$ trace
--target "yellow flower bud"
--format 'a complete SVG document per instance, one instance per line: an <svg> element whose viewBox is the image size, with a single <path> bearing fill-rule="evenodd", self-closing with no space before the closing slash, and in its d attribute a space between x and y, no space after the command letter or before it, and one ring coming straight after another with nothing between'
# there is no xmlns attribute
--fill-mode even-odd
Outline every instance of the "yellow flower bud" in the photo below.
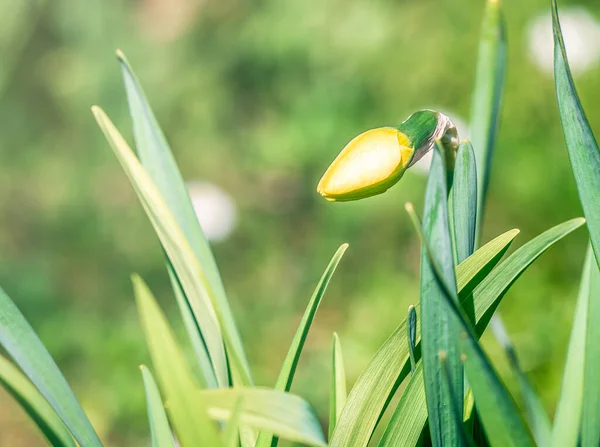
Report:
<svg viewBox="0 0 600 447"><path fill-rule="evenodd" d="M324 174L317 187L318 193L328 200L333 201L355 200L384 192L401 178L412 157L414 151L406 135L391 127L384 127L366 131L356 137L348 143Z"/></svg>
<svg viewBox="0 0 600 447"><path fill-rule="evenodd" d="M359 135L348 143L326 171L318 184L317 192L330 201L347 201L360 199L383 193L400 180L407 168L411 166L433 147L434 141L443 137L456 136L456 131L452 123L445 115L429 110L422 110L413 114L396 128L385 127L369 130Z"/></svg>

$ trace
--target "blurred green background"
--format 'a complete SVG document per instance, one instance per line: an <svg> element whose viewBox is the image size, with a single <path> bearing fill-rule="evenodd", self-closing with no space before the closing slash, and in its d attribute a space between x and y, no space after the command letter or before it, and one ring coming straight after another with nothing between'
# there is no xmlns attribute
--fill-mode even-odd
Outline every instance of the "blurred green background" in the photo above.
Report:
<svg viewBox="0 0 600 447"><path fill-rule="evenodd" d="M306 396L325 419L332 330L340 333L350 382L354 381L384 339L405 316L408 304L418 301L419 245L402 205L409 200L421 205L426 176L412 171L387 194L357 203L329 204L315 193L316 182L331 160L351 137L371 127L396 124L418 108L438 108L468 122L483 0L136 0L54 0L45 2L0 0L0 284L19 306L55 358L108 446L145 445L148 436L142 384L137 366L149 359L136 313L129 277L133 271L146 278L182 336L181 325L157 240L131 188L92 117L89 106L99 103L131 142L131 124L114 50L121 47L136 70L187 180L209 182L227 193L235 204L237 225L229 236L213 245L258 385L272 385L312 290L335 249L343 242L351 243L314 322L292 390ZM582 215L560 128L552 76L534 61L552 56L550 35L532 33L532 21L549 11L548 0L505 1L509 45L506 90L489 194L484 241L515 226L522 230L515 247L560 221ZM578 231L546 254L513 286L500 308L523 363L551 413L556 400L586 241L585 231ZM593 129L600 131L599 39L573 39L572 49L590 58L575 78ZM7 394L0 391L0 446L45 445L32 424ZM592 32L600 16L598 1L560 2L590 23L572 28ZM489 334L484 343L510 386L512 380L501 352Z"/></svg>

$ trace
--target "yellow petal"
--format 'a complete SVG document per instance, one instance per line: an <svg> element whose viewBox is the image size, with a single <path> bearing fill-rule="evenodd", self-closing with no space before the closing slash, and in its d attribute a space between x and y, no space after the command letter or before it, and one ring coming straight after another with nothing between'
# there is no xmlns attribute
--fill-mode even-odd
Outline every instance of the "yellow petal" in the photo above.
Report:
<svg viewBox="0 0 600 447"><path fill-rule="evenodd" d="M400 179L412 157L414 150L406 136L395 128L385 127L370 130L361 134L350 141L326 171L318 185L317 189L319 193L328 200L337 201L354 200L382 193L394 184Z"/></svg>

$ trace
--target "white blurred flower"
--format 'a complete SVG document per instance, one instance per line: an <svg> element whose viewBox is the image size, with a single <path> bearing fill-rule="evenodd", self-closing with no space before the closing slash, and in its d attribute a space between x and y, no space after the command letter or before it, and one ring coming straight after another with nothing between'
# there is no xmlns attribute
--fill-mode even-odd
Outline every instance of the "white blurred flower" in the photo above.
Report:
<svg viewBox="0 0 600 447"><path fill-rule="evenodd" d="M459 140L468 139L470 133L468 125L464 119L451 112L435 107L428 107L434 110L436 110L448 116L456 127L459 136ZM433 149L426 154L416 163L409 169L414 172L425 175L429 174L429 171L433 155Z"/></svg>
<svg viewBox="0 0 600 447"><path fill-rule="evenodd" d="M560 21L570 66L573 73L581 73L594 67L600 59L600 22L588 11L580 7L575 8L564 8L559 11ZM552 29L552 18L550 13L545 13L531 19L528 25L528 46L529 56L532 60L541 70L550 75L553 73L553 53L554 43Z"/></svg>
<svg viewBox="0 0 600 447"><path fill-rule="evenodd" d="M206 238L211 241L220 241L226 239L231 233L235 227L236 223L236 208L235 203L231 197L224 191L214 184L196 181L188 183L188 189L194 210L197 216Z"/></svg>

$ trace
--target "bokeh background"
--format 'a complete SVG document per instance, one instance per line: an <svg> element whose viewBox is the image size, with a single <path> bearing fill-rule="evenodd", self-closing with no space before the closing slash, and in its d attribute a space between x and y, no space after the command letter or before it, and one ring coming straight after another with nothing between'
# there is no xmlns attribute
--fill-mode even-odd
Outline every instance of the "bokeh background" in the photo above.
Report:
<svg viewBox="0 0 600 447"><path fill-rule="evenodd" d="M136 313L129 277L133 271L145 277L182 336L183 332L157 240L131 188L92 117L89 106L101 104L131 142L131 125L114 49L122 48L135 68L187 180L203 226L210 237L258 384L272 385L301 315L324 266L341 242L351 243L314 322L292 390L308 397L325 421L332 331L340 333L350 385L418 297L419 245L402 206L408 199L422 205L427 166L422 164L385 195L355 203L329 204L316 195L315 186L324 169L347 141L366 128L397 124L417 108L437 108L453 116L466 137L483 0L104 0L0 1L0 283L26 315L66 375L104 441L113 446L147 445L148 434L142 386L137 366L149 359ZM551 70L552 47L548 0L504 1L508 30L508 74L485 223L484 241L515 226L522 230L515 247L563 220L582 215L560 129ZM584 229L554 247L517 282L499 307L524 365L551 414L557 397L586 241ZM563 24L580 94L593 128L600 132L600 4L595 0L562 1ZM44 446L34 426L6 393L0 391L0 446ZM484 343L509 385L513 385L504 357L489 334Z"/></svg>

